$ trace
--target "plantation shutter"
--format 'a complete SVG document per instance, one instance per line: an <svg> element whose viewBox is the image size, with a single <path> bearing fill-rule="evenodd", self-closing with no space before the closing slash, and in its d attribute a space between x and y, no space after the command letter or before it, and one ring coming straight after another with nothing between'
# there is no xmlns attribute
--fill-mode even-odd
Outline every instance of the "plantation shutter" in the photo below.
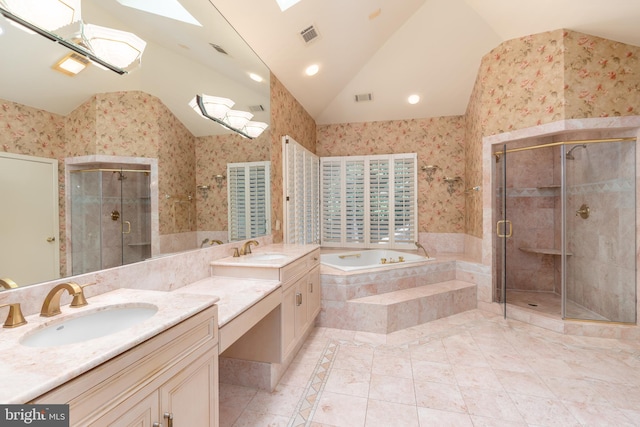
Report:
<svg viewBox="0 0 640 427"><path fill-rule="evenodd" d="M417 239L417 180L416 173L417 157L415 153L408 154L335 157L321 158L321 189L322 219L321 240L323 246L360 247L368 247L413 248L413 244Z"/></svg>
<svg viewBox="0 0 640 427"><path fill-rule="evenodd" d="M236 241L269 234L271 232L270 219L271 206L270 199L270 162L252 162L248 163L227 163L229 241Z"/></svg>
<svg viewBox="0 0 640 427"><path fill-rule="evenodd" d="M284 232L283 239L284 243L305 244L319 243L320 236L319 229L320 208L319 171L319 158L287 135L283 139L283 176L284 189Z"/></svg>

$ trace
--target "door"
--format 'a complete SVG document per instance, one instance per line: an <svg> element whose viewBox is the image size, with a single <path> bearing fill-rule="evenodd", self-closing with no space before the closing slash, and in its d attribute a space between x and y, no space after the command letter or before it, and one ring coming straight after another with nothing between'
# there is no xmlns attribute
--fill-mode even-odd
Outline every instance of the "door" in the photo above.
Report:
<svg viewBox="0 0 640 427"><path fill-rule="evenodd" d="M505 319L507 314L506 309L507 295L506 290L507 286L506 282L507 252L507 239L511 236L512 228L511 222L507 218L507 199L506 195L507 181L506 165L507 161L506 145L494 147L494 156L496 160L495 167L495 181L496 185L495 194L495 202L496 222L495 226L496 240L496 254L495 259L496 275L496 284L494 290L494 301L500 303ZM502 153L498 153L500 149Z"/></svg>
<svg viewBox="0 0 640 427"><path fill-rule="evenodd" d="M59 247L58 160L5 153L0 153L0 196L3 206L0 210L0 277L8 277L21 286L60 278Z"/></svg>

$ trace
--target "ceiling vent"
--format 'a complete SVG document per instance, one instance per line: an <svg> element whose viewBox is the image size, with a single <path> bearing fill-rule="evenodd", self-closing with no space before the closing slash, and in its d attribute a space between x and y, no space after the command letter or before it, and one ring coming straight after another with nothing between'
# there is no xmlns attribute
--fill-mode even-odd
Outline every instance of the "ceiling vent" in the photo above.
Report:
<svg viewBox="0 0 640 427"><path fill-rule="evenodd" d="M355 101L357 102L361 102L372 101L373 97L372 98L372 93L367 93L363 94L359 94L355 95Z"/></svg>
<svg viewBox="0 0 640 427"><path fill-rule="evenodd" d="M265 111L265 108L261 105L252 105L254 106L249 106L249 111L253 113L261 112Z"/></svg>
<svg viewBox="0 0 640 427"><path fill-rule="evenodd" d="M227 51L220 46L216 44L212 43L209 43L214 49L220 53L225 55L229 55Z"/></svg>
<svg viewBox="0 0 640 427"><path fill-rule="evenodd" d="M310 26L301 31L300 34L305 44L308 44L315 40L319 38L320 36L317 30L314 25L310 25Z"/></svg>

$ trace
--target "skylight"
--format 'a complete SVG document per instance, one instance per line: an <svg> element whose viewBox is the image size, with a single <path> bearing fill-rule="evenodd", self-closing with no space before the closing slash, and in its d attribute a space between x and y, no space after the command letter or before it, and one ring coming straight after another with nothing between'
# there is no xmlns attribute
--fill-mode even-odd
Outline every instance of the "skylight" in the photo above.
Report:
<svg viewBox="0 0 640 427"><path fill-rule="evenodd" d="M190 24L200 26L202 26L179 2L178 0L155 0L151 1L147 0L117 0L120 4L146 12L162 16Z"/></svg>
<svg viewBox="0 0 640 427"><path fill-rule="evenodd" d="M276 0L282 12L289 8L298 3L301 0Z"/></svg>

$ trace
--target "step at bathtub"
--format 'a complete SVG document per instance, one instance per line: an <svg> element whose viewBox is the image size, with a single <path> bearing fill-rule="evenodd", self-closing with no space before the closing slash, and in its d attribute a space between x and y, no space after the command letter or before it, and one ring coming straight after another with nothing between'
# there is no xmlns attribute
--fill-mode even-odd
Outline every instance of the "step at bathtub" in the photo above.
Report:
<svg viewBox="0 0 640 427"><path fill-rule="evenodd" d="M389 333L473 309L477 307L476 285L462 280L452 280L443 282L406 289L354 299L347 301L348 310L353 321L352 328L359 331L378 333Z"/></svg>

